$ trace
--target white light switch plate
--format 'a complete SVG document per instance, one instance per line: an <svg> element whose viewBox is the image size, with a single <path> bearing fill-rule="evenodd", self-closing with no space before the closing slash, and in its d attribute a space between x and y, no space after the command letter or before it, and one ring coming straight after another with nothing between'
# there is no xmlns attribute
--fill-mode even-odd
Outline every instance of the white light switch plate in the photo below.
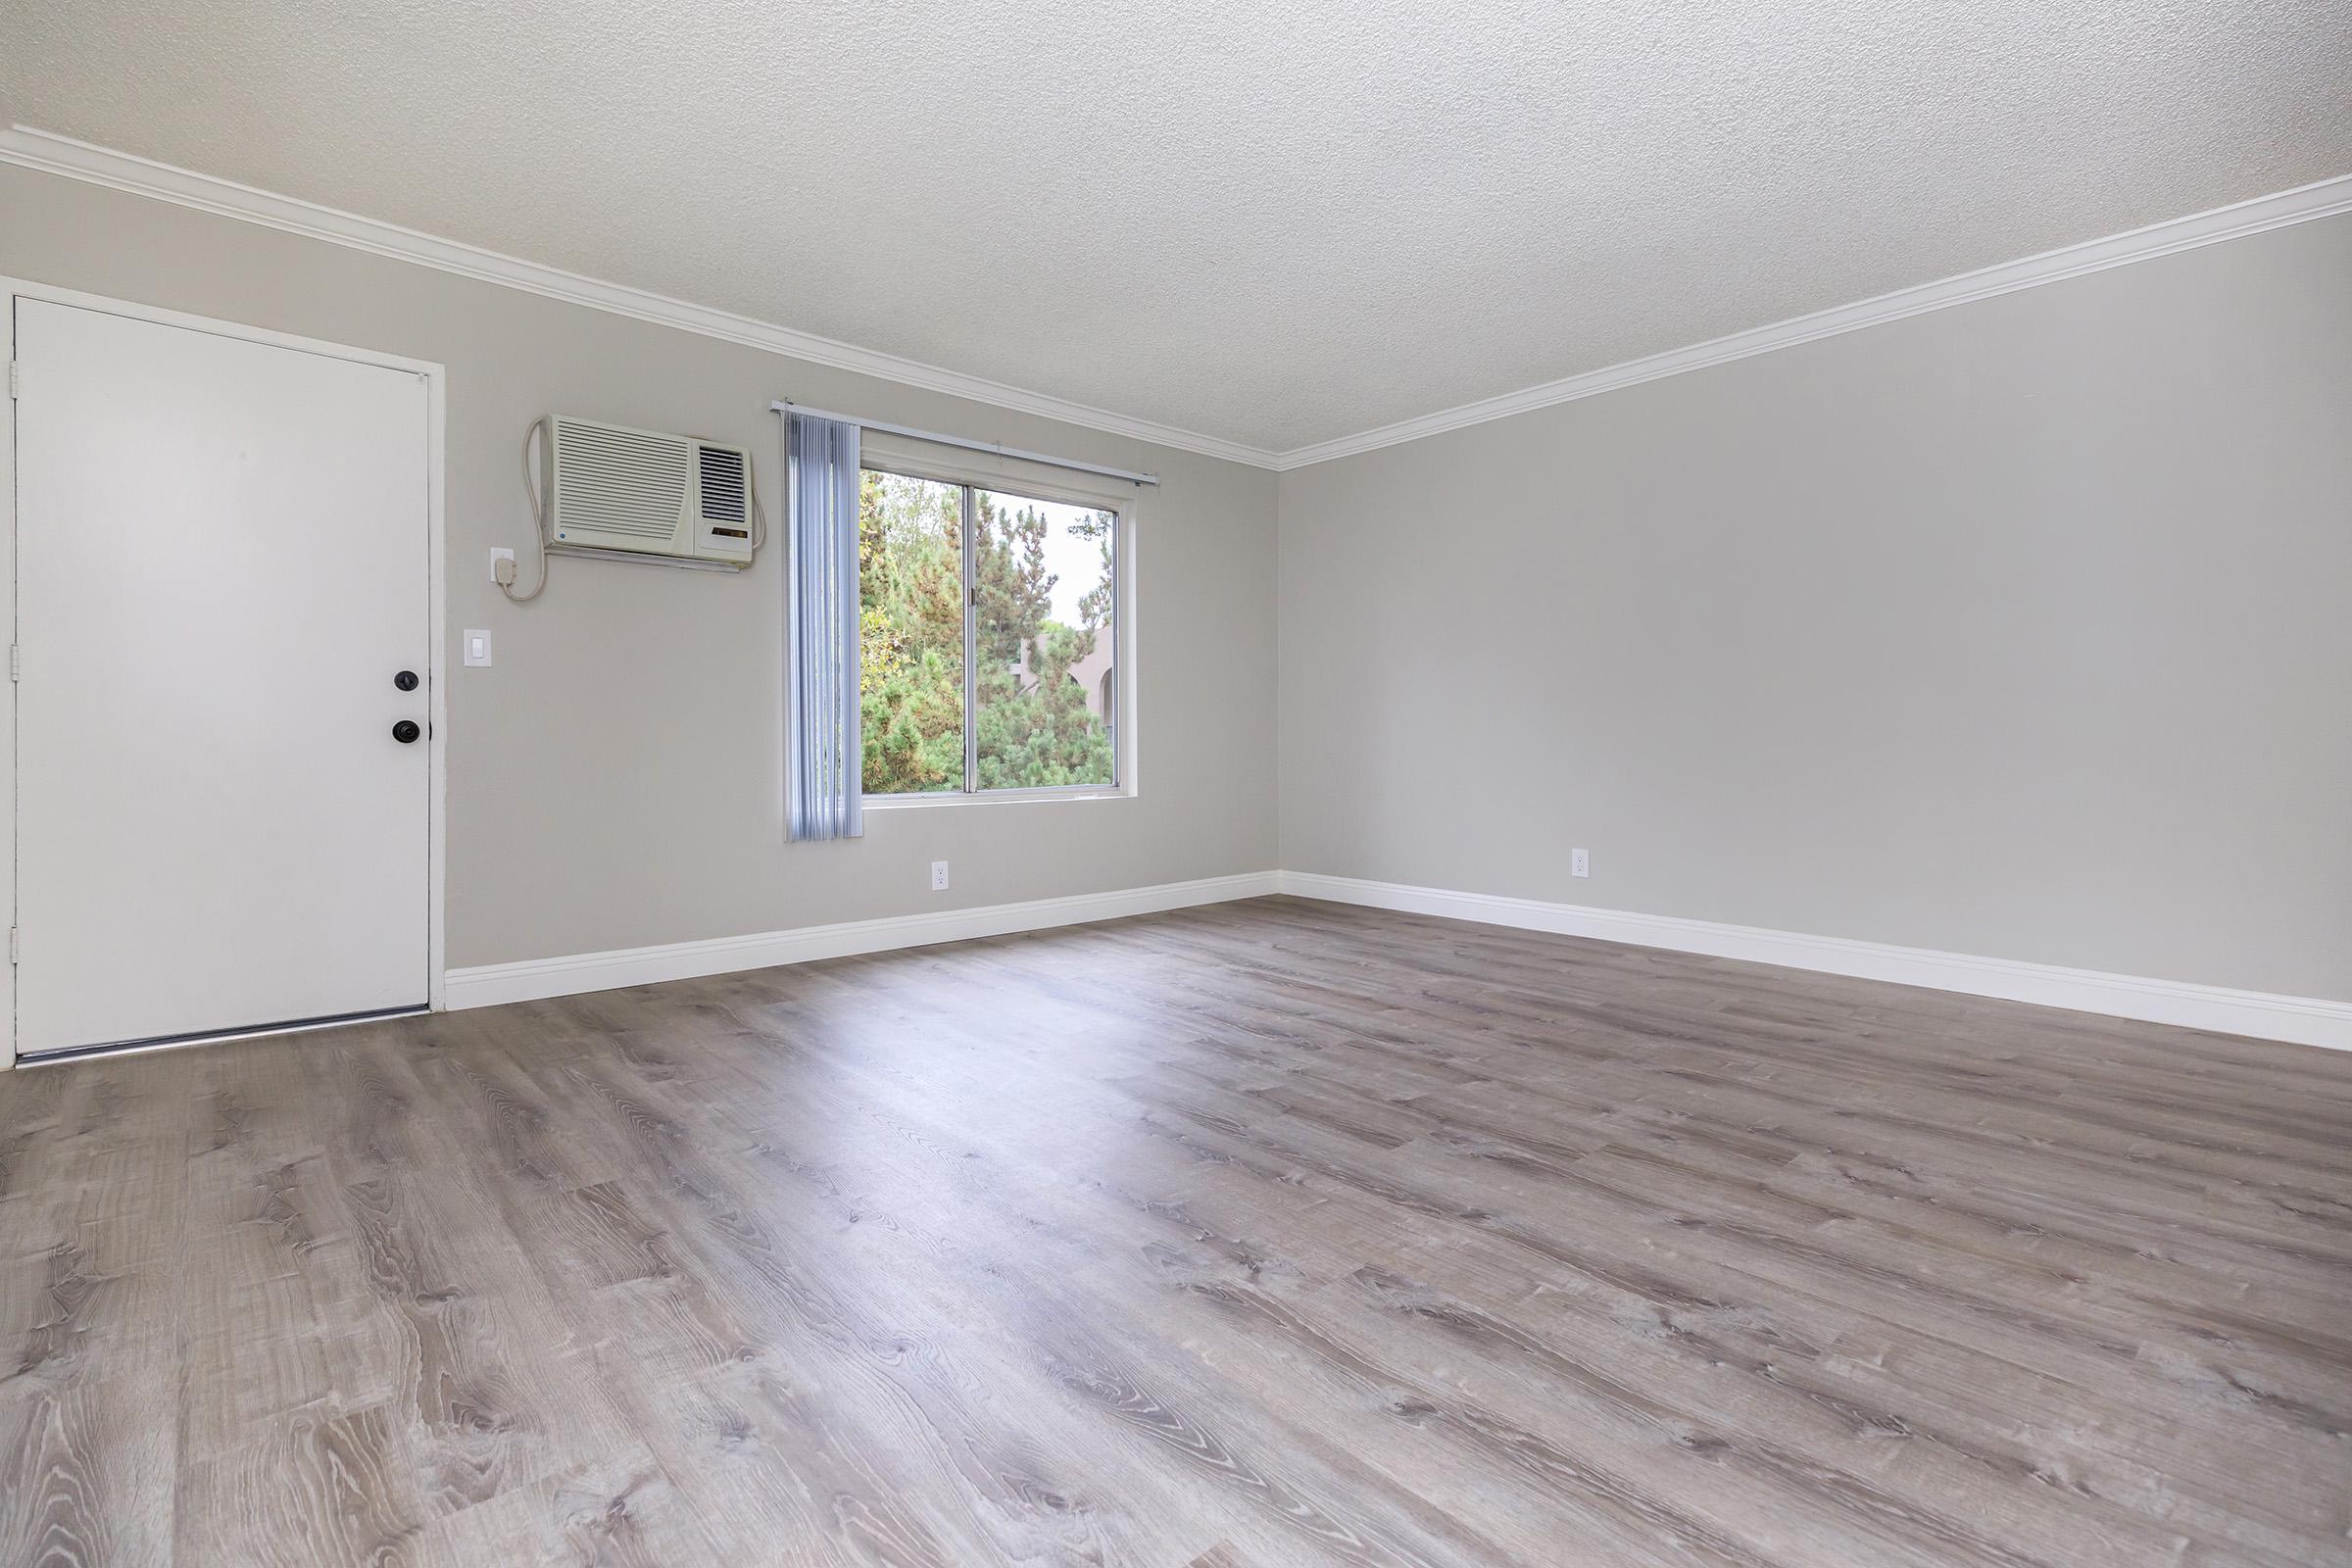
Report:
<svg viewBox="0 0 2352 1568"><path fill-rule="evenodd" d="M467 629L463 632L463 655L465 666L488 666L492 664L492 633L487 629Z"/></svg>

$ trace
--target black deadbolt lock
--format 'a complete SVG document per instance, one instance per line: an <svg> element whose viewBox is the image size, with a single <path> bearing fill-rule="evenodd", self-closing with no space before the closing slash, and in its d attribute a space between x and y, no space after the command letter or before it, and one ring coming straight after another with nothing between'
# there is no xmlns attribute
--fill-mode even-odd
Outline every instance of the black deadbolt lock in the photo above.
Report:
<svg viewBox="0 0 2352 1568"><path fill-rule="evenodd" d="M394 676L395 687L403 692L415 690L418 684L418 678L415 671L403 669Z"/></svg>
<svg viewBox="0 0 2352 1568"><path fill-rule="evenodd" d="M413 720L403 719L396 722L392 729L393 738L401 744L410 744L418 739L421 732L419 726Z"/></svg>

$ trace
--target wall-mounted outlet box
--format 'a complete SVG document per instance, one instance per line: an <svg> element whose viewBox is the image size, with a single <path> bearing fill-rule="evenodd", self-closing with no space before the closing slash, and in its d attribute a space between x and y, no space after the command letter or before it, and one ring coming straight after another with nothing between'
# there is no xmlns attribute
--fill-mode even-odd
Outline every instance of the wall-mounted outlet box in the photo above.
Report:
<svg viewBox="0 0 2352 1568"><path fill-rule="evenodd" d="M930 887L932 891L947 891L950 887L950 862L946 860L936 860L931 862L930 875Z"/></svg>
<svg viewBox="0 0 2352 1568"><path fill-rule="evenodd" d="M492 582L502 584L514 581L514 564L516 556L512 548L494 547L490 550ZM501 562L506 564L505 575L501 575Z"/></svg>
<svg viewBox="0 0 2352 1568"><path fill-rule="evenodd" d="M1590 876L1589 851L1583 848L1574 848L1572 852L1572 876L1581 878Z"/></svg>

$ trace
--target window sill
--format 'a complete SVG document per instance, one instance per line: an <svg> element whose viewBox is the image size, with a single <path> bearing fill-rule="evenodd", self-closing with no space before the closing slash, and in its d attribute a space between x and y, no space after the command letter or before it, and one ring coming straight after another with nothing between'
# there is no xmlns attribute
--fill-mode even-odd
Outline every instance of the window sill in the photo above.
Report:
<svg viewBox="0 0 2352 1568"><path fill-rule="evenodd" d="M890 811L962 806L1038 804L1044 802L1101 801L1133 799L1134 790L1115 787L1073 787L991 791L978 793L943 792L916 795L865 796L861 804L864 811Z"/></svg>

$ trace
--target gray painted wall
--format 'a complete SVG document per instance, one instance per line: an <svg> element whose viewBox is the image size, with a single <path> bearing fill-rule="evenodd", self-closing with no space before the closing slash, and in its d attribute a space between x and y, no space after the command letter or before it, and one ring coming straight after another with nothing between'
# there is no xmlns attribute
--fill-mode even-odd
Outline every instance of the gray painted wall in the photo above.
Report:
<svg viewBox="0 0 2352 1568"><path fill-rule="evenodd" d="M447 960L461 966L1114 889L1268 868L1274 864L1274 475L792 360L66 179L0 166L0 273L431 361L447 365L449 787ZM780 830L781 553L772 548L742 577L563 560L539 603L511 607L487 579L487 548L528 544L518 449L528 422L552 411L706 434L749 446L772 513L781 488L771 398L787 394L824 406L1160 473L1164 485L1143 498L1137 546L1141 795L1133 800L953 806L873 814L863 841L788 847ZM467 625L495 630L496 666L460 668L455 637ZM928 861L953 861L955 892L927 892Z"/></svg>
<svg viewBox="0 0 2352 1568"><path fill-rule="evenodd" d="M1981 303L1276 476L713 341L59 178L0 167L0 272L445 363L449 368L450 962L466 965L1289 867L2327 997L2352 998L2352 220L2333 219ZM786 847L777 829L781 616L776 551L742 579L564 561L543 602L508 607L486 580L486 547L528 539L515 452L527 421L554 409L745 442L775 498L775 394L1161 472L1141 513L1138 635L1145 793L1135 801L956 807L877 814L860 844ZM495 669L459 668L453 638L468 624L498 632ZM932 858L956 862L954 894L923 891ZM1567 876L1570 846L1593 850L1593 877Z"/></svg>
<svg viewBox="0 0 2352 1568"><path fill-rule="evenodd" d="M1960 307L1284 474L1281 484L1281 855L1284 867L2329 998L2352 998L2352 219L2333 218ZM1590 880L1567 874L1577 845L1593 853Z"/></svg>

